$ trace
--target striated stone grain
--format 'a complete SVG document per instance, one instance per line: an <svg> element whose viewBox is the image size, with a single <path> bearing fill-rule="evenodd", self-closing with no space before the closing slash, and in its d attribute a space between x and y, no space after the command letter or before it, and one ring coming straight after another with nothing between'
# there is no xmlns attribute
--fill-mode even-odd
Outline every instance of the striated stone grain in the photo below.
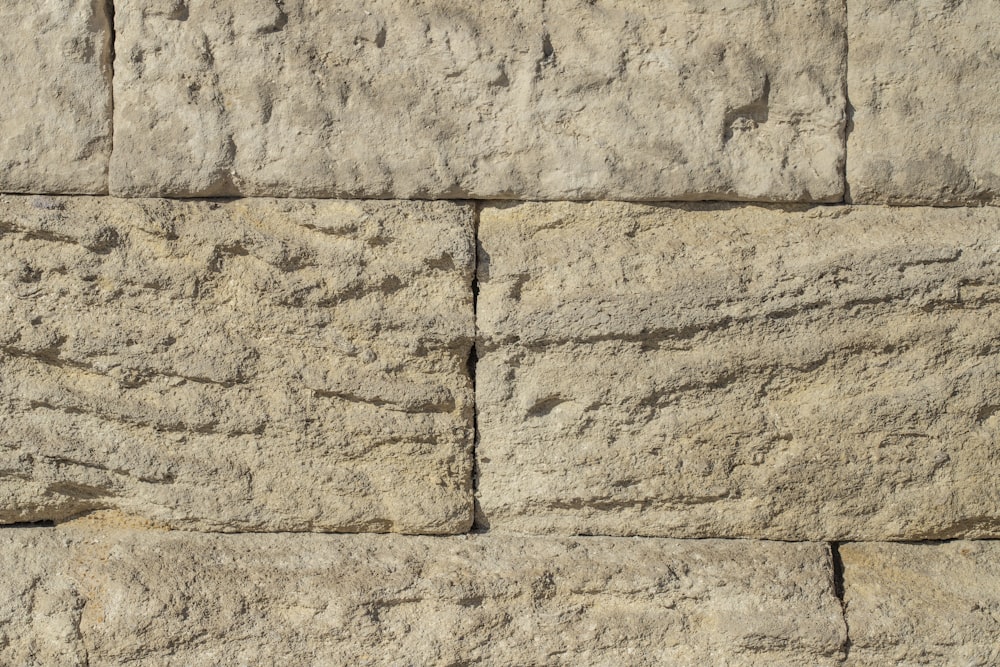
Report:
<svg viewBox="0 0 1000 667"><path fill-rule="evenodd" d="M473 209L466 204L253 200L220 203L88 198L13 197L0 200L0 522L61 519L94 510L113 509L160 524L210 530L364 530L445 533L465 531L471 519L472 390L465 366L472 340Z"/></svg>
<svg viewBox="0 0 1000 667"><path fill-rule="evenodd" d="M828 549L824 545L751 542L596 539L496 539L488 536L437 538L407 536L231 535L66 529L0 530L0 556L8 564L0 575L0 656L5 665L240 665L244 664L323 665L706 665L836 665L841 657L845 628L830 576Z"/></svg>
<svg viewBox="0 0 1000 667"><path fill-rule="evenodd" d="M841 4L814 0L740 0L717 8L710 3L643 0L523 0L500 3L376 0L364 4L307 0L119 1L117 5L115 153L111 165L111 193L127 196L259 195L337 197L596 199L732 199L834 201L842 199L846 15Z"/></svg>
<svg viewBox="0 0 1000 667"><path fill-rule="evenodd" d="M11 0L0 4L0 186L0 192L41 192L71 194L104 194L108 189L108 163L111 146L111 32L105 2L96 0Z"/></svg>
<svg viewBox="0 0 1000 667"><path fill-rule="evenodd" d="M849 97L854 110L848 145L847 177L851 201L860 203L955 205L995 202L1000 198L1000 107L1000 48L997 40L998 6L995 0L867 0L849 3Z"/></svg>
<svg viewBox="0 0 1000 667"><path fill-rule="evenodd" d="M851 642L849 665L1000 665L1000 542L959 541L940 544L848 544L839 547L844 566L845 599Z"/></svg>
<svg viewBox="0 0 1000 667"><path fill-rule="evenodd" d="M562 203L486 207L480 225L477 394L479 522L496 530L536 533L738 537L802 540L946 538L960 536L1000 536L1000 455L994 445L1000 436L1000 267L1000 209L773 208L720 205L660 206Z"/></svg>

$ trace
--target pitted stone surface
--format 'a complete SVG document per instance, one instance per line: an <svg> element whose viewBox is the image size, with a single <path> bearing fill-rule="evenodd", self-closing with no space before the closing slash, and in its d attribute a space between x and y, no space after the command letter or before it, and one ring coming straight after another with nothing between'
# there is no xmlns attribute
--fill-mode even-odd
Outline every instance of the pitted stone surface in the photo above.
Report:
<svg viewBox="0 0 1000 667"><path fill-rule="evenodd" d="M0 3L0 122L0 192L31 192L77 194L102 194L107 191L108 161L111 148L111 76L110 47L111 31L104 3L93 0L17 0Z"/></svg>
<svg viewBox="0 0 1000 667"><path fill-rule="evenodd" d="M1000 50L997 39L998 6L994 0L867 0L849 3L849 97L853 108L853 126L849 134L847 174L851 199L858 203L881 203L947 205L995 202L1000 198L1000 106Z"/></svg>
<svg viewBox="0 0 1000 667"><path fill-rule="evenodd" d="M844 591L851 642L849 665L1000 665L1000 543L989 541L960 541L940 544L841 544L840 552L844 567Z"/></svg>
<svg viewBox="0 0 1000 667"><path fill-rule="evenodd" d="M118 0L116 16L115 151L111 167L111 192L123 196L259 195L337 197L592 199L723 199L837 201L843 197L846 18L841 2L740 0L716 8L712 3L645 0L517 0L501 3L375 0L364 4L307 0L218 0L186 1Z"/></svg>
<svg viewBox="0 0 1000 667"><path fill-rule="evenodd" d="M489 536L436 538L387 535L216 535L60 528L0 530L0 555L7 565L0 574L0 656L7 665L232 665L280 662L285 665L453 665L457 664L636 665L835 665L847 637L829 573L829 555L825 545L734 542L613 539L495 539Z"/></svg>
<svg viewBox="0 0 1000 667"><path fill-rule="evenodd" d="M563 203L486 207L480 221L477 395L479 442L477 446L479 521L495 530L536 533L740 537L802 540L929 538L1000 535L1000 460L995 445L1000 434L999 275L1000 209L773 208L720 205L661 206Z"/></svg>
<svg viewBox="0 0 1000 667"><path fill-rule="evenodd" d="M443 533L465 531L471 520L472 387L465 367L472 340L473 208L455 203L245 200L222 203L88 198L12 197L0 200L0 518L12 522L58 519L109 507L163 525L210 530L364 530Z"/></svg>

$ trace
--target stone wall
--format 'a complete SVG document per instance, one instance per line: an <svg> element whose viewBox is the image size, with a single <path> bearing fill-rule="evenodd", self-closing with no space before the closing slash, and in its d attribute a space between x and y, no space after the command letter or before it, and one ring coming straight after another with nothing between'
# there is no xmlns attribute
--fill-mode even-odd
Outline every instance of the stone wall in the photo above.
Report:
<svg viewBox="0 0 1000 667"><path fill-rule="evenodd" d="M732 0L515 0L497 4L429 0L37 0L0 6L0 544L0 665L990 665L1000 657L1000 439L1000 19L996 0Z"/></svg>

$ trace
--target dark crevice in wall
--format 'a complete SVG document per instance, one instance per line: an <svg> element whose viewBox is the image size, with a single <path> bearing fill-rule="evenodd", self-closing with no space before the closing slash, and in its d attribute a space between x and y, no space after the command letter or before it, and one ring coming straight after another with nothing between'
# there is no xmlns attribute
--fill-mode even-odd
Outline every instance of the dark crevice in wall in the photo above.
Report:
<svg viewBox="0 0 1000 667"><path fill-rule="evenodd" d="M9 523L0 525L0 530L11 529L21 529L44 528L52 528L56 526L55 521L49 520L41 520L43 521L29 522Z"/></svg>
<svg viewBox="0 0 1000 667"><path fill-rule="evenodd" d="M849 35L849 11L848 0L845 0L843 6L845 26L843 71L844 75L843 89L845 102L845 123L843 135L843 145L844 149L842 170L844 187L844 193L841 204L851 204L850 184L847 176L848 153L848 141L853 128L854 108L850 100L850 91L848 83L850 42Z"/></svg>
<svg viewBox="0 0 1000 667"><path fill-rule="evenodd" d="M105 4L104 10L108 26L107 51L107 60L109 88L109 123L110 143L108 156L109 160L106 177L108 193L110 194L110 159L114 152L115 104L114 87L116 35L115 22L115 9L114 0L104 0Z"/></svg>
<svg viewBox="0 0 1000 667"><path fill-rule="evenodd" d="M478 420L477 369L478 357L478 302L479 290L478 275L479 253L479 223L483 202L473 201L474 215L473 225L474 231L474 251L473 274L471 285L474 326L475 334L467 362L468 371L472 386L474 398L473 403L473 437L472 460L472 475L471 486L474 498L474 518L471 528L472 532L482 532L486 528L477 520L480 514L476 498L478 490L479 474L479 464L478 447L480 438Z"/></svg>
<svg viewBox="0 0 1000 667"><path fill-rule="evenodd" d="M840 551L840 542L833 542L829 544L831 555L833 574L833 582L834 592L840 604L845 631L845 640L842 647L843 657L845 661L848 659L852 644L850 634L850 627L848 622L847 607L845 597L844 566Z"/></svg>

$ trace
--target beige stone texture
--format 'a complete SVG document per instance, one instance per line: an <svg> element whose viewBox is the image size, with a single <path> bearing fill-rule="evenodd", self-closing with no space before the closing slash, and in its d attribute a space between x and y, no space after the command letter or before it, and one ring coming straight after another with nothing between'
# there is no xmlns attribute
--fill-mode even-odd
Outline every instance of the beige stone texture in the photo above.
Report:
<svg viewBox="0 0 1000 667"><path fill-rule="evenodd" d="M56 520L107 508L160 525L221 531L356 530L444 533L465 531L471 523L472 388L466 365L472 343L473 207L461 203L255 200L185 202L23 196L0 199L0 522Z"/></svg>
<svg viewBox="0 0 1000 667"><path fill-rule="evenodd" d="M111 146L111 31L105 0L8 0L0 4L0 171L0 192L42 192L72 194L102 194L107 191L108 163Z"/></svg>
<svg viewBox="0 0 1000 667"><path fill-rule="evenodd" d="M1000 8L995 0L867 0L849 3L849 97L854 110L849 132L847 174L850 199L858 203L881 203L947 205L997 202L1000 195L1000 42L996 39Z"/></svg>
<svg viewBox="0 0 1000 667"><path fill-rule="evenodd" d="M839 547L844 569L844 591L851 643L848 665L946 665L1000 665L1000 542L958 541L938 544L849 544Z"/></svg>
<svg viewBox="0 0 1000 667"><path fill-rule="evenodd" d="M310 0L118 0L116 13L115 150L111 165L111 192L123 196L254 195L337 197L592 199L719 199L839 201L843 195L846 52L846 14L841 4L815 0L738 0L721 5L692 0L515 0L500 3L376 0L362 3Z"/></svg>
<svg viewBox="0 0 1000 667"><path fill-rule="evenodd" d="M840 605L834 594L825 545L754 542L590 539L495 539L489 536L439 538L384 535L208 535L193 533L59 528L0 530L0 555L7 565L0 573L0 661L20 665L178 665L460 665L837 665L846 637Z"/></svg>
<svg viewBox="0 0 1000 667"><path fill-rule="evenodd" d="M486 207L480 221L477 395L479 442L477 449L479 521L497 531L535 533L739 537L802 540L949 538L959 536L1000 536L1000 411L1000 265L1000 209L838 207L788 208L754 206L537 203Z"/></svg>

